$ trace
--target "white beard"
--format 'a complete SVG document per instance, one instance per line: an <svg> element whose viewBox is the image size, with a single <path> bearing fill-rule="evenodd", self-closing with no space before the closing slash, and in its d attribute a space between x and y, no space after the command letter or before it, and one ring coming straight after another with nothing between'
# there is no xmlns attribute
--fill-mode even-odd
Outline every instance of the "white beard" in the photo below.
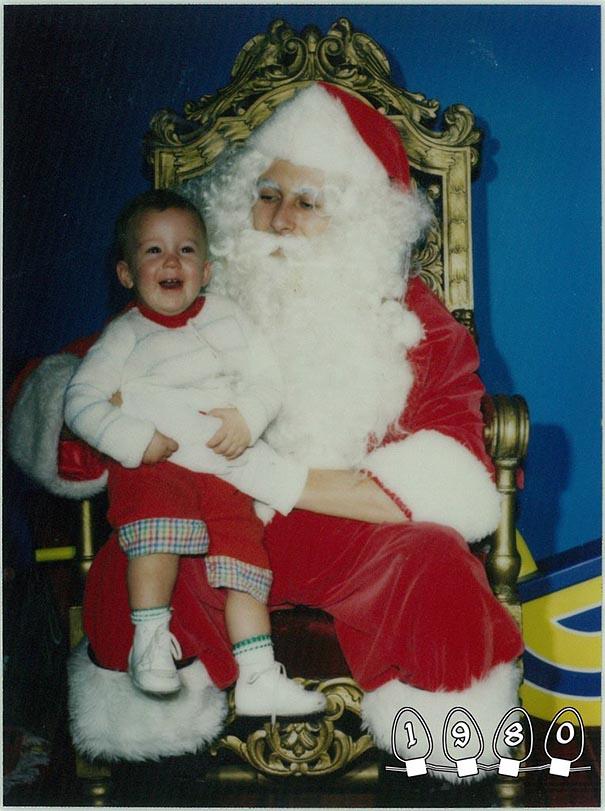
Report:
<svg viewBox="0 0 605 811"><path fill-rule="evenodd" d="M413 380L405 351L423 336L419 320L401 305L405 285L398 251L388 250L388 256L376 256L376 243L365 234L360 238L344 240L333 226L314 239L272 236L245 228L229 247L228 258L219 262L212 289L232 297L266 334L281 364L284 386L283 408L263 436L274 449L312 467L337 468L359 466L368 449L368 441L381 440L389 427L401 415ZM279 247L281 255L271 255Z"/></svg>

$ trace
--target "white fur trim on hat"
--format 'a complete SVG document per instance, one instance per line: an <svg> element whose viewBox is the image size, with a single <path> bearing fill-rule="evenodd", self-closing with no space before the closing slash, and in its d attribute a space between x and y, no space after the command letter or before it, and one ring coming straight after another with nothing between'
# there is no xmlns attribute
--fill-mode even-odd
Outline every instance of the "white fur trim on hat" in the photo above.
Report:
<svg viewBox="0 0 605 811"><path fill-rule="evenodd" d="M159 699L143 694L134 687L128 673L100 668L92 662L87 653L87 642L85 638L72 652L68 665L70 730L76 751L89 758L100 758L107 761L122 760L133 761L156 760L162 757L195 753L211 743L221 732L227 712L226 695L214 686L205 668L199 660L178 671L184 687L173 697Z"/></svg>
<svg viewBox="0 0 605 811"><path fill-rule="evenodd" d="M499 522L501 498L486 468L473 453L454 439L435 430L422 430L399 441L379 448L366 457L362 467L370 472L389 490L399 497L411 512L413 520L434 522L455 528L468 542L479 540L495 530Z"/></svg>
<svg viewBox="0 0 605 811"><path fill-rule="evenodd" d="M427 764L446 768L430 770L430 774L451 782L460 781L455 766L444 754L442 734L444 723L451 709L461 707L470 713L479 728L484 744L483 752L477 759L480 764L493 765L499 762L492 749L493 736L500 722L509 711L519 706L518 689L520 678L520 669L513 662L498 665L480 680L475 680L466 690L447 692L432 692L418 689L397 680L392 680L364 696L361 708L364 728L369 729L378 747L391 753L391 735L394 722L399 710L405 707L411 707L421 716L429 729L434 747L427 760ZM465 777L465 781L480 780L495 771L479 769L477 776ZM501 756L511 755L506 746L498 743L498 751Z"/></svg>
<svg viewBox="0 0 605 811"><path fill-rule="evenodd" d="M65 390L80 362L76 356L66 353L47 357L29 376L24 383L10 417L8 428L8 449L11 457L19 467L35 481L54 495L76 499L87 498L104 490L107 478L106 472L95 480L80 482L63 480L58 474L58 445L63 423Z"/></svg>
<svg viewBox="0 0 605 811"><path fill-rule="evenodd" d="M249 137L248 143L259 152L273 160L282 159L297 165L311 167L328 173L353 174L358 178L387 179L387 174L380 161L359 135L343 105L318 85L312 85L297 93L294 98L281 104L271 117Z"/></svg>

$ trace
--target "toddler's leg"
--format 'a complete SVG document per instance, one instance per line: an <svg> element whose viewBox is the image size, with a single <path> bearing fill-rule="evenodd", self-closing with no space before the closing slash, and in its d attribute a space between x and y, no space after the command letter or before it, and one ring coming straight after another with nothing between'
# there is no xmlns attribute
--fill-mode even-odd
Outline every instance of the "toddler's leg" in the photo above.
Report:
<svg viewBox="0 0 605 811"><path fill-rule="evenodd" d="M306 690L298 683L286 677L283 666L275 661L270 632L270 622L267 607L246 592L229 590L225 608L225 616L228 633L233 645L233 652L239 667L239 675L235 688L235 700L236 712L240 715L256 716L271 715L273 722L277 715L284 716L306 715L322 711L325 707L325 697L320 693Z"/></svg>
<svg viewBox="0 0 605 811"><path fill-rule="evenodd" d="M169 630L171 612L170 605L174 586L178 572L179 555L170 553L156 553L129 558L127 579L132 621L135 627L132 649L129 654L128 669L134 684L144 692L162 695L177 692L181 686L174 660L181 658L180 646Z"/></svg>
<svg viewBox="0 0 605 811"><path fill-rule="evenodd" d="M132 610L154 608L158 606L169 606L178 572L179 558L178 554L164 552L160 553L148 554L129 558L127 580L130 606Z"/></svg>
<svg viewBox="0 0 605 811"><path fill-rule="evenodd" d="M281 665L274 660L267 604L272 578L268 556L263 544L264 528L254 513L251 499L218 478L207 476L202 493L203 504L202 511L208 526L210 541L206 567L209 585L226 590L225 619L228 635L233 645L233 652L239 668L239 675L235 688L235 707L239 714L252 716L305 715L323 710L326 698L321 694L307 691L299 684L287 678Z"/></svg>
<svg viewBox="0 0 605 811"><path fill-rule="evenodd" d="M128 669L136 686L147 692L163 694L178 691L181 683L173 660L182 658L178 643L169 630L172 595L181 555L202 555L208 550L208 538L205 524L200 518L194 476L190 472L166 462L132 469L123 468L116 463L110 464L108 484L109 503L108 520L117 531L120 546L128 558L127 579L129 601L134 629L134 639L129 655Z"/></svg>

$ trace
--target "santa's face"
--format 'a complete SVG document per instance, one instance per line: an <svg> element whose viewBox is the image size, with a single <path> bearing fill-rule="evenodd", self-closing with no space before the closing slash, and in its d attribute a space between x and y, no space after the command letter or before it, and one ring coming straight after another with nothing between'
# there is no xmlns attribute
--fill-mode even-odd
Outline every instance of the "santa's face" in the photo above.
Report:
<svg viewBox="0 0 605 811"><path fill-rule="evenodd" d="M324 178L323 172L309 167L296 165L284 160L275 160L257 181L257 199L252 208L252 223L255 230L271 233L278 236L311 237L324 233L329 223L329 217L325 215L323 194Z"/></svg>

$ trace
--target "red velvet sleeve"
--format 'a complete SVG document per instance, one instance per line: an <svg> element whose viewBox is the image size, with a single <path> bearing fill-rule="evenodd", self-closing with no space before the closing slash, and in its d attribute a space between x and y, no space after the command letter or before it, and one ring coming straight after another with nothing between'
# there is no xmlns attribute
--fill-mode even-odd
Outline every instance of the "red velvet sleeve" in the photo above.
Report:
<svg viewBox="0 0 605 811"><path fill-rule="evenodd" d="M480 406L485 389L477 374L479 356L475 342L467 329L455 320L435 295L418 279L412 279L409 285L405 303L420 317L425 331L425 338L409 352L409 358L414 370L414 384L398 426L408 435L424 429L434 430L451 437L472 452L493 474L493 465L486 451L483 433L483 419Z"/></svg>

